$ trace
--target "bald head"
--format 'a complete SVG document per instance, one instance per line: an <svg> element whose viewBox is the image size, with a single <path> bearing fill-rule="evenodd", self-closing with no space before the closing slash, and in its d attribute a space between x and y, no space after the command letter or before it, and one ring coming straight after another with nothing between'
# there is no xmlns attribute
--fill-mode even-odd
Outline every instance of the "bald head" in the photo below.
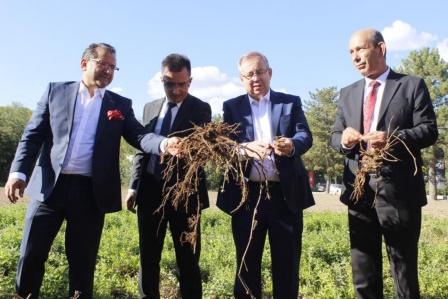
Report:
<svg viewBox="0 0 448 299"><path fill-rule="evenodd" d="M386 59L386 46L382 35L379 31L372 29L363 29L354 33L350 39L349 48L353 63L356 69L365 77L372 79L376 79L387 70Z"/></svg>

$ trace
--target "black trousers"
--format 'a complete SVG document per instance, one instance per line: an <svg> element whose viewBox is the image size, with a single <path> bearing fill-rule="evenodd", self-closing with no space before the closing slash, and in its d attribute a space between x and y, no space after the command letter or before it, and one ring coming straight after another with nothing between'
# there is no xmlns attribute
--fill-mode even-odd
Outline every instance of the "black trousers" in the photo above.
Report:
<svg viewBox="0 0 448 299"><path fill-rule="evenodd" d="M384 238L392 274L395 284L396 298L403 299L420 299L418 276L418 244L421 227L421 208L399 209L395 208L383 197L377 196L374 208L367 205L356 205L349 207L348 212L351 248L353 282L357 298L370 299L383 298L382 238Z"/></svg>
<svg viewBox="0 0 448 299"><path fill-rule="evenodd" d="M141 298L160 299L160 293L159 287L160 281L160 264L168 223L174 245L177 264L179 271L179 277L180 291L183 299L202 299L202 285L199 264L201 246L200 223L198 226L196 244L196 250L194 251L189 243L181 242L182 233L190 231L188 224L188 218L196 213L196 211L182 212L182 204L179 205L179 211L175 210L169 202L165 206L164 213L155 211L161 201L162 195L162 182L156 182L154 178L150 175L145 175L146 178L139 183L147 185L144 187L152 191L144 198L139 198L137 211L139 231L140 262L139 277L139 290Z"/></svg>
<svg viewBox="0 0 448 299"><path fill-rule="evenodd" d="M236 299L250 298L239 277L238 272L244 256L245 265L242 269L241 276L254 297L258 299L262 299L261 272L261 265L266 236L268 233L271 252L273 289L274 298L289 299L297 299L299 288L299 267L302 247L303 213L292 213L289 209L283 196L279 182L269 188L272 199L266 199L266 192L262 191L262 196L255 219L256 225L249 245L254 209L259 197L260 189L259 183L249 183L249 207L243 206L232 217L232 230L236 248L237 266L234 289L234 295Z"/></svg>
<svg viewBox="0 0 448 299"><path fill-rule="evenodd" d="M69 297L73 296L76 291L80 291L83 298L92 298L95 264L104 222L104 214L99 212L94 198L91 179L87 177L77 176L60 176L51 196L44 203L31 199L29 203L26 215L17 273L16 293L25 299L31 293L33 299L38 298L45 270L44 265L47 259L52 244L64 220L66 220L65 247L69 268Z"/></svg>

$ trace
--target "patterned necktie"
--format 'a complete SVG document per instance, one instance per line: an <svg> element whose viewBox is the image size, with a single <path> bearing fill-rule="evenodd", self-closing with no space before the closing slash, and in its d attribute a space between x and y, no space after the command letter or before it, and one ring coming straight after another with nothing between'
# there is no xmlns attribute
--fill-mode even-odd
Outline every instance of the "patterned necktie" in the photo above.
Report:
<svg viewBox="0 0 448 299"><path fill-rule="evenodd" d="M381 85L379 82L375 81L371 81L368 87L372 87L370 92L367 96L363 107L363 118L364 130L364 134L366 134L370 131L371 123L373 116L376 101L377 97L377 88Z"/></svg>
<svg viewBox="0 0 448 299"><path fill-rule="evenodd" d="M165 137L169 135L171 130L172 108L176 106L176 104L169 101L167 103L168 109L163 119L161 129L159 134ZM161 165L160 162L160 156L156 156L156 160L154 168L154 177L155 177L157 181L161 181L162 177L162 173L165 169L165 165Z"/></svg>

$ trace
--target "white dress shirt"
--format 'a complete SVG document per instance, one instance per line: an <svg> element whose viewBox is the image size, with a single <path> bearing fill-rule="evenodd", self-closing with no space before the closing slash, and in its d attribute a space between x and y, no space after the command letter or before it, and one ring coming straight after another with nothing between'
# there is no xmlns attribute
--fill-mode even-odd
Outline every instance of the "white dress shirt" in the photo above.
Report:
<svg viewBox="0 0 448 299"><path fill-rule="evenodd" d="M93 148L102 100L106 89L104 88L94 90L94 97L90 98L90 95L87 89L83 83L81 82L77 96L72 129L68 149L63 164L61 172L67 174L80 174L88 176L92 176L92 162ZM26 181L26 176L24 173L16 172L11 172L8 179L14 178L18 178Z"/></svg>
<svg viewBox="0 0 448 299"><path fill-rule="evenodd" d="M365 102L367 97L370 92L371 87L369 87L370 82L372 81L376 81L380 83L381 84L378 88L377 93L377 98L375 103L374 112L371 122L370 131L371 132L376 130L378 122L379 112L385 88L386 82L386 80L389 74L390 70L390 68L388 68L385 72L376 79L374 80L370 79L366 77L365 78L364 96L363 103ZM342 139L341 142L342 148L346 149L350 149L354 148L356 144L351 147L345 147L342 143ZM369 146L367 143L367 147Z"/></svg>
<svg viewBox="0 0 448 299"><path fill-rule="evenodd" d="M273 135L271 125L271 114L270 91L258 101L249 97L254 128L254 139L268 143L273 143ZM266 157L264 160L254 159L254 161L249 178L250 181L256 181L256 182L268 180L269 181L280 181L278 173L276 170L274 152L272 151L271 155ZM266 178L264 177L262 169L266 172Z"/></svg>
<svg viewBox="0 0 448 299"><path fill-rule="evenodd" d="M81 83L77 97L75 109L73 125L71 133L69 145L63 164L61 172L65 174L79 174L87 176L92 176L92 162L93 150L100 111L103 97L105 92L104 88L94 90L94 95L91 99L88 89Z"/></svg>
<svg viewBox="0 0 448 299"><path fill-rule="evenodd" d="M377 127L378 121L379 112L383 96L386 83L386 80L389 74L390 70L390 68L388 68L385 72L376 79L374 80L370 79L366 77L365 79L364 98L364 103L366 100L367 96L370 92L371 87L369 87L370 82L372 81L376 81L380 83L381 84L378 88L377 93L377 98L375 104L374 113L372 119L370 128L370 132L375 131Z"/></svg>

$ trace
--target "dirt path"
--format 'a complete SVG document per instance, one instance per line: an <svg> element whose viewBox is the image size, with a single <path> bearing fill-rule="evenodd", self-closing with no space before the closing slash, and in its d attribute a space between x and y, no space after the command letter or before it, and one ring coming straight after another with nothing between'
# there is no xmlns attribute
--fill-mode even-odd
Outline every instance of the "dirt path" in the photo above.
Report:
<svg viewBox="0 0 448 299"><path fill-rule="evenodd" d="M339 196L326 194L322 192L313 192L316 201L316 205L306 210L312 212L318 212L329 211L342 213L347 211L346 206L339 201ZM448 217L448 200L428 200L428 204L423 209L423 215L429 215L441 218ZM3 186L0 189L0 207L10 204L9 200L5 196ZM212 209L216 209L215 202L216 202L217 192L210 191L209 194L211 206ZM126 194L127 189L123 189L123 199ZM20 199L20 202L26 202L28 198L23 198L25 199Z"/></svg>
<svg viewBox="0 0 448 299"><path fill-rule="evenodd" d="M314 197L316 202L316 205L307 209L306 211L315 212L320 212L329 211L341 213L346 212L347 208L344 204L339 201L339 195L334 195L326 194L323 192L313 192ZM442 218L443 217L448 217L448 200L428 200L428 204L423 207L423 214ZM217 192L209 192L210 199L211 203L211 207L214 208Z"/></svg>

